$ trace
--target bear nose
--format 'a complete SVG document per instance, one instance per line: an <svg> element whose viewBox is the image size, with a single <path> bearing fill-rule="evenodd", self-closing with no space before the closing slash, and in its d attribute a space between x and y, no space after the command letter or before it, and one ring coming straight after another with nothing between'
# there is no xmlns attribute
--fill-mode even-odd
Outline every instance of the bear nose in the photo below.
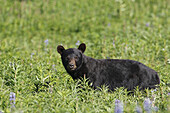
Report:
<svg viewBox="0 0 170 113"><path fill-rule="evenodd" d="M72 68L74 67L74 64L69 64L69 67Z"/></svg>

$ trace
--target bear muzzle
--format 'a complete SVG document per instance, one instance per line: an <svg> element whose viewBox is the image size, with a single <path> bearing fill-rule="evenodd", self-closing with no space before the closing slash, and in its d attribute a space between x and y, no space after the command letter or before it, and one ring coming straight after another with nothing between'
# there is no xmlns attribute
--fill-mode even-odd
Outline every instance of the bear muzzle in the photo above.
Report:
<svg viewBox="0 0 170 113"><path fill-rule="evenodd" d="M68 64L67 68L72 71L76 69L77 68L76 64L75 59L71 59Z"/></svg>
<svg viewBox="0 0 170 113"><path fill-rule="evenodd" d="M69 64L69 68L72 69L74 68L74 64Z"/></svg>

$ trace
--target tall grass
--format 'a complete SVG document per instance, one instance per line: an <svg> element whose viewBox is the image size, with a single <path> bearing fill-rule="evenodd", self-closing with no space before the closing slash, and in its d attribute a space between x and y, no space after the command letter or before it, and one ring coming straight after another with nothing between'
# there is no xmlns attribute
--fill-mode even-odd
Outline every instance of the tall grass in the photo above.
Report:
<svg viewBox="0 0 170 113"><path fill-rule="evenodd" d="M170 84L169 74L170 64L170 52L169 48L170 42L170 28L169 30L170 21L169 16L170 4L168 0L78 0L80 1L72 0L0 0L0 112L6 113L7 112L88 112L116 112L115 109L120 108L126 113L131 113L136 112L136 109L146 112L145 102L146 104L148 100L152 102L150 110L153 112L166 113L170 112L170 100L169 96L170 90L169 86ZM75 44L79 41L86 43L87 47L85 55L98 59L107 58L116 58L137 60L154 69L158 72L161 80L160 88L156 90L147 90L144 92L136 90L134 95L126 95L129 93L122 88L118 88L115 92L111 93L107 92L107 87L103 86L100 91L93 90L87 86L86 82L81 83L86 90L84 90L77 88L77 82L74 82L64 69L61 62L60 56L56 51L57 45L61 44L67 48L73 48L79 46ZM123 107L117 107L119 101L121 102ZM10 94L15 94L15 96L10 96Z"/></svg>

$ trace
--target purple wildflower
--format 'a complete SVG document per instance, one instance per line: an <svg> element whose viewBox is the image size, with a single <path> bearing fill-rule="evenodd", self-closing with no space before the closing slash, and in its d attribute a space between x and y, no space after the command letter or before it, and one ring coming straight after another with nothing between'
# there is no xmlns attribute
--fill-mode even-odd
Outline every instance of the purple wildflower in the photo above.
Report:
<svg viewBox="0 0 170 113"><path fill-rule="evenodd" d="M144 101L143 108L144 106L144 110L148 113L151 113L151 105L152 103L150 99L148 98L147 97Z"/></svg>
<svg viewBox="0 0 170 113"><path fill-rule="evenodd" d="M11 108L15 108L15 99L16 97L14 92L10 92L10 100Z"/></svg>
<svg viewBox="0 0 170 113"><path fill-rule="evenodd" d="M15 101L15 93L11 92L10 93L10 101Z"/></svg>
<svg viewBox="0 0 170 113"><path fill-rule="evenodd" d="M33 57L34 53L31 53L31 59Z"/></svg>
<svg viewBox="0 0 170 113"><path fill-rule="evenodd" d="M111 58L107 56L106 58L109 59Z"/></svg>
<svg viewBox="0 0 170 113"><path fill-rule="evenodd" d="M55 67L55 64L53 64L52 67L53 70L57 71Z"/></svg>
<svg viewBox="0 0 170 113"><path fill-rule="evenodd" d="M125 46L128 47L128 44Z"/></svg>
<svg viewBox="0 0 170 113"><path fill-rule="evenodd" d="M121 100L116 99L115 102L115 107L114 112L117 113L123 113L123 102L119 101Z"/></svg>
<svg viewBox="0 0 170 113"><path fill-rule="evenodd" d="M76 45L80 45L80 41L78 40L76 43Z"/></svg>
<svg viewBox="0 0 170 113"><path fill-rule="evenodd" d="M155 106L151 108L153 109L153 110L157 112L159 109L159 108Z"/></svg>
<svg viewBox="0 0 170 113"><path fill-rule="evenodd" d="M149 27L150 25L149 21L147 24L146 22L146 27Z"/></svg>
<svg viewBox="0 0 170 113"><path fill-rule="evenodd" d="M113 43L113 47L115 47L115 42L114 39L112 45Z"/></svg>
<svg viewBox="0 0 170 113"><path fill-rule="evenodd" d="M154 92L158 90L156 89L155 89L150 92Z"/></svg>
<svg viewBox="0 0 170 113"><path fill-rule="evenodd" d="M112 24L108 23L108 27L112 26L110 25Z"/></svg>
<svg viewBox="0 0 170 113"><path fill-rule="evenodd" d="M138 104L136 107L136 112L138 113L142 113L142 109Z"/></svg>
<svg viewBox="0 0 170 113"><path fill-rule="evenodd" d="M52 67L55 68L55 64L53 64Z"/></svg>
<svg viewBox="0 0 170 113"><path fill-rule="evenodd" d="M9 65L12 66L12 62L10 62Z"/></svg>
<svg viewBox="0 0 170 113"><path fill-rule="evenodd" d="M45 46L47 46L49 42L47 38L44 42L45 44Z"/></svg>
<svg viewBox="0 0 170 113"><path fill-rule="evenodd" d="M167 94L170 95L170 93Z"/></svg>

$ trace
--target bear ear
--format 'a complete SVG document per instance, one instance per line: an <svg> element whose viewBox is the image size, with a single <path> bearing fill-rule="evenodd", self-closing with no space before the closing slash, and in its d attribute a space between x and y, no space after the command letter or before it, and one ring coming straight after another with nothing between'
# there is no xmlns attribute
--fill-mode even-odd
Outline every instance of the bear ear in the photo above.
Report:
<svg viewBox="0 0 170 113"><path fill-rule="evenodd" d="M82 51L83 54L86 48L86 45L83 43L81 43L78 48L81 52Z"/></svg>
<svg viewBox="0 0 170 113"><path fill-rule="evenodd" d="M60 56L65 49L62 45L59 45L57 48L58 54L59 52Z"/></svg>

